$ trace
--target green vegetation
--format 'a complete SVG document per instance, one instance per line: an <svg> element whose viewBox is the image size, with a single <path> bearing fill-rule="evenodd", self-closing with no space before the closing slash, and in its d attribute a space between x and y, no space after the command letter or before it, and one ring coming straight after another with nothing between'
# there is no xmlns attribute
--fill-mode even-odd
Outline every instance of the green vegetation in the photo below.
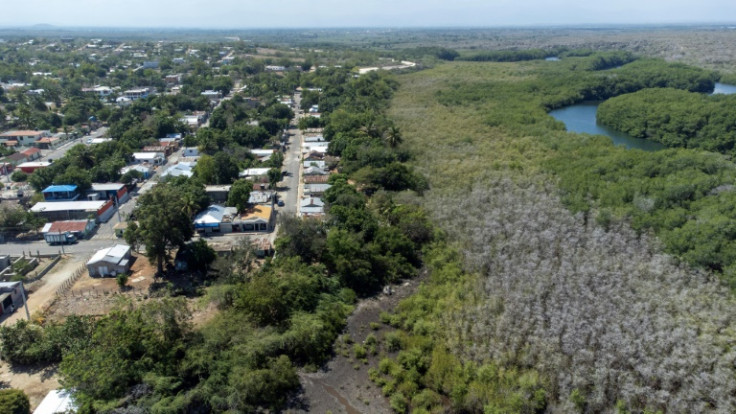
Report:
<svg viewBox="0 0 736 414"><path fill-rule="evenodd" d="M710 96L697 93L668 89L646 89L635 93L623 95L603 102L599 107L597 116L600 123L638 138L652 139L669 147L681 147L699 149L733 155L736 144L736 118L732 109L736 101L736 95L716 95Z"/></svg>
<svg viewBox="0 0 736 414"><path fill-rule="evenodd" d="M448 409L477 412L606 412L678 411L734 409L726 397L701 405L700 392L724 396L733 385L733 368L697 363L705 353L720 361L726 351L718 345L732 337L733 321L725 321L719 335L709 328L734 306L732 295L711 278L663 256L649 234L650 228L664 240L666 249L699 266L728 269L730 244L728 206L734 167L721 156L680 149L649 153L614 147L607 138L566 133L545 111L585 99L609 97L653 86L707 91L715 76L702 70L645 59L607 70L594 70L597 56L567 57L558 62L528 61L517 63L448 63L427 71L398 77L401 83L390 112L413 156L411 163L428 177L431 190L419 201L450 238L450 246L438 240L424 256L431 278L393 314L381 318L400 330L385 339L397 357L383 360L371 376L400 412ZM683 378L670 357L674 351L693 374L685 374L688 387L680 387L670 379ZM702 341L702 329L717 335ZM615 361L636 361L622 367Z"/></svg>
<svg viewBox="0 0 736 414"><path fill-rule="evenodd" d="M27 395L22 390L12 389L2 389L0 392L0 412L11 414L30 414L30 402Z"/></svg>

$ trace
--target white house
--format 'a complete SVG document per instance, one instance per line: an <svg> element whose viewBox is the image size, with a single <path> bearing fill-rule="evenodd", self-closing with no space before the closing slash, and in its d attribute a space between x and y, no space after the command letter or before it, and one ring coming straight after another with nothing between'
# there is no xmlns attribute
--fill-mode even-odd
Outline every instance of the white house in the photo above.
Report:
<svg viewBox="0 0 736 414"><path fill-rule="evenodd" d="M164 152L137 152L133 154L133 158L136 163L156 165L161 165L165 163L166 159Z"/></svg>
<svg viewBox="0 0 736 414"><path fill-rule="evenodd" d="M131 261L131 247L126 245L118 244L115 246L99 250L91 258L86 265L89 271L89 276L105 276L110 275L114 276L120 273L125 273L130 269Z"/></svg>
<svg viewBox="0 0 736 414"><path fill-rule="evenodd" d="M161 178L172 176L170 177L175 177L184 176L188 178L194 175L193 169L197 162L180 162L170 167L161 174Z"/></svg>

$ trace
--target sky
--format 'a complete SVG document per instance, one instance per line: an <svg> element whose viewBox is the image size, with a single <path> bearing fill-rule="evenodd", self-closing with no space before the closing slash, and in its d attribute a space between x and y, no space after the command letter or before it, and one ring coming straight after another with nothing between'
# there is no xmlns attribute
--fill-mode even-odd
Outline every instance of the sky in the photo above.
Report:
<svg viewBox="0 0 736 414"><path fill-rule="evenodd" d="M736 0L538 0L257 0L9 0L0 14L0 26L24 26L42 24L61 26L118 27L141 27L244 28L410 27L473 27L638 24L699 23L736 23Z"/></svg>

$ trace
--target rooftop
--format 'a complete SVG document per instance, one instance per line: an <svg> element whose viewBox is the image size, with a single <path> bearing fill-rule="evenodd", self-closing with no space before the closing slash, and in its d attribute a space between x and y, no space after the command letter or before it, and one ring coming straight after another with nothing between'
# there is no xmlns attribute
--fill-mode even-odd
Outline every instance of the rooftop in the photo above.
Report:
<svg viewBox="0 0 736 414"><path fill-rule="evenodd" d="M0 136L27 136L38 135L43 133L43 131L31 130L13 130L15 131L10 131L0 134Z"/></svg>
<svg viewBox="0 0 736 414"><path fill-rule="evenodd" d="M47 223L43 228L42 233L51 233L80 232L80 233L85 231L88 224L88 220L73 220L69 221L56 221L51 223Z"/></svg>
<svg viewBox="0 0 736 414"><path fill-rule="evenodd" d="M257 205L243 213L240 220L246 221L257 220L259 219L267 222L271 220L270 219L272 214L272 208L268 206Z"/></svg>
<svg viewBox="0 0 736 414"><path fill-rule="evenodd" d="M77 190L78 186L74 185L51 185L42 191L42 193L63 192L73 192Z"/></svg>
<svg viewBox="0 0 736 414"><path fill-rule="evenodd" d="M119 244L117 244L111 247L103 249L97 251L87 263L87 265L94 264L100 262L105 262L117 264L123 262L125 256L127 255L131 248L130 246Z"/></svg>
<svg viewBox="0 0 736 414"><path fill-rule="evenodd" d="M100 200L96 201L67 201L45 202L37 202L31 209L31 211L36 213L43 212L77 210L96 212L110 201L106 200Z"/></svg>

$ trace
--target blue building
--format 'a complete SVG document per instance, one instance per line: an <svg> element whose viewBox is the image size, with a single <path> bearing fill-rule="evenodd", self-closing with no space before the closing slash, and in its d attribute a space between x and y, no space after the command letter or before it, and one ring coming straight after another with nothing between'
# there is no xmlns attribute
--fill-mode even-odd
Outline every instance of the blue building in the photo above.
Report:
<svg viewBox="0 0 736 414"><path fill-rule="evenodd" d="M79 196L78 189L77 185L51 185L42 191L44 196L44 200L49 202L58 201L73 201L77 200Z"/></svg>

